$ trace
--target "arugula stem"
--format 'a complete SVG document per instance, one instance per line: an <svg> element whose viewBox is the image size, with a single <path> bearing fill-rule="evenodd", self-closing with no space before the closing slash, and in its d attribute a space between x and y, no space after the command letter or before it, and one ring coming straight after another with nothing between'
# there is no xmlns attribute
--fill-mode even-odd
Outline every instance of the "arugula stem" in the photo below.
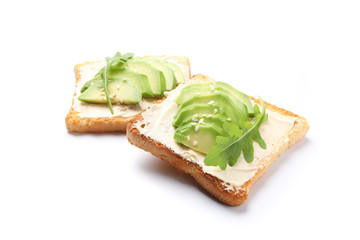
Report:
<svg viewBox="0 0 360 240"><path fill-rule="evenodd" d="M104 89L107 102L108 105L112 114L114 114L114 113L111 101L109 96L108 89L108 80L107 78L108 66L110 66L111 62L110 60L105 66L104 71Z"/></svg>

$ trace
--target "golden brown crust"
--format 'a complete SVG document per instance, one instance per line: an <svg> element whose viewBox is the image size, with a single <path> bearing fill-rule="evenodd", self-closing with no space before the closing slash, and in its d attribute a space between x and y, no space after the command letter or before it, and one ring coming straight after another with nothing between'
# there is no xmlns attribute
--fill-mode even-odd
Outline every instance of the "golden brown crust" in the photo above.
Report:
<svg viewBox="0 0 360 240"><path fill-rule="evenodd" d="M70 110L65 119L65 125L69 132L84 133L106 133L125 132L126 130L127 124L132 117L111 117L113 118L105 117L99 117L95 118L91 117L80 117L77 111L74 110L74 98L76 94L76 91L75 89ZM81 79L81 67L85 66L102 62L103 61L95 61L91 62L86 62L79 64L74 67L75 77L76 77L75 88L76 89L77 85ZM188 66L189 70L188 76L190 79L190 70L189 59L185 57L181 57L177 56L172 57L160 56L166 58L170 58L174 60L180 64L184 64Z"/></svg>
<svg viewBox="0 0 360 240"><path fill-rule="evenodd" d="M279 151L273 153L269 159L264 159L262 163L262 167L256 172L255 176L250 179L240 188L236 190L226 190L223 181L209 174L205 173L199 165L185 159L171 150L161 143L154 140L144 135L140 134L139 130L133 125L144 118L141 113L129 121L127 128L127 138L130 143L170 163L182 172L189 174L203 187L220 201L231 206L237 206L245 202L248 196L249 191L253 185L266 171L280 154L304 137L308 130L309 126L305 118L299 116L287 110L279 108L274 105L265 102L266 108L279 113L285 116L291 116L297 118L292 129L287 136L289 140L281 146L279 146ZM209 78L203 75L192 76L201 81L209 81ZM163 100L156 102L156 104L160 104ZM258 101L253 98L251 99Z"/></svg>

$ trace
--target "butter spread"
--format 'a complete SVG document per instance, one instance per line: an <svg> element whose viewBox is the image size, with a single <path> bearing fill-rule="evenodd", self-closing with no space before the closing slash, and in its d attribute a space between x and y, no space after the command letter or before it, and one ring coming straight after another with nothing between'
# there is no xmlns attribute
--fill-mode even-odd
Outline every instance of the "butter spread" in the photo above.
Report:
<svg viewBox="0 0 360 240"><path fill-rule="evenodd" d="M91 118L96 117L123 117L125 118L134 116L157 101L159 99L153 98L143 98L139 103L135 105L113 104L114 115L112 115L107 104L102 104L86 103L78 100L78 96L81 94L80 91L82 87L87 81L92 79L98 72L101 68L105 66L105 61L100 61L93 63L84 65L80 67L80 79L76 86L73 108L77 112L78 117L87 117ZM158 58L177 64L183 70L185 82L189 77L189 66L183 64L179 64L174 58L162 56Z"/></svg>
<svg viewBox="0 0 360 240"><path fill-rule="evenodd" d="M281 153L281 149L275 147L282 145L288 141L287 135L293 126L296 118L285 116L267 109L268 116L268 120L260 126L260 133L267 145L267 149L261 149L256 142L253 143L254 149L254 161L250 164L246 162L242 154L236 164L232 167L228 166L226 170L222 170L217 166L205 166L204 161L205 155L176 142L174 138L175 129L172 124L174 120L174 116L177 112L179 107L175 102L183 87L190 83L185 83L179 85L176 89L167 94L167 98L160 104L154 104L146 111L142 115L144 119L137 122L135 126L140 133L153 139L163 144L187 160L196 163L202 168L204 172L221 179L226 190L236 190L242 187L243 184L253 177L262 166L262 162L268 160L273 156L277 157Z"/></svg>

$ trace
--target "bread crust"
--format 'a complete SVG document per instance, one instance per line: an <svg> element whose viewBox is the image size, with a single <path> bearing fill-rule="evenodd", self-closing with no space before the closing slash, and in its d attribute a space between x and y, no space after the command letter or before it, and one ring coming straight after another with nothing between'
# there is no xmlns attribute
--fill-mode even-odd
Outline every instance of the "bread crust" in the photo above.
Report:
<svg viewBox="0 0 360 240"><path fill-rule="evenodd" d="M220 201L231 206L237 206L243 203L247 200L248 194L253 185L267 170L270 167L277 157L305 136L309 128L309 126L305 118L299 116L287 110L278 107L264 101L267 109L274 111L286 116L296 117L296 121L287 136L289 140L280 146L278 151L272 153L270 158L264 159L262 162L262 167L259 167L255 175L247 181L238 189L230 190L225 188L225 183L218 178L204 172L198 164L191 162L187 160L164 145L144 135L140 134L139 130L134 125L135 123L143 119L141 112L134 118L130 120L127 126L127 138L130 143L138 147L171 164L180 171L191 175L195 180L199 184L216 198ZM210 78L203 75L195 75L194 77L201 80L206 80ZM156 104L160 104L165 98L155 103ZM251 97L255 102L260 103L255 98Z"/></svg>
<svg viewBox="0 0 360 240"><path fill-rule="evenodd" d="M78 112L74 110L74 99L76 95L76 90L77 86L81 79L81 68L86 65L95 64L103 61L93 61L91 62L86 62L79 64L74 67L75 77L76 78L75 85L75 89L70 110L65 119L65 125L69 132L80 133L108 133L125 132L129 121L132 117L119 117L121 116L113 117L80 117ZM144 56L147 57L155 57L166 58L174 60L178 63L188 66L189 70L188 75L189 79L191 75L189 59L185 57L177 56L173 56L169 57L165 56Z"/></svg>

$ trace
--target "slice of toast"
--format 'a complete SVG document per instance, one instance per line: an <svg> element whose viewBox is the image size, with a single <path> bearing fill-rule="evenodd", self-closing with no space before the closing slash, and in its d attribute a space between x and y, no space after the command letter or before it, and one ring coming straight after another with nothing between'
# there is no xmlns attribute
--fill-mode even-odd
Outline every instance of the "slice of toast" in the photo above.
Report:
<svg viewBox="0 0 360 240"><path fill-rule="evenodd" d="M262 176L275 160L277 157L305 136L309 128L306 119L286 110L265 102L268 120L260 126L260 132L267 145L266 151L262 149L254 141L254 161L250 164L245 161L242 154L237 162L233 167L227 166L226 170L222 170L218 167L212 167L204 165L204 155L176 142L173 138L175 129L172 125L174 115L177 111L178 107L175 101L182 88L191 82L213 81L208 77L203 75L195 75L189 82L180 85L163 99L158 101L148 109L145 110L130 121L127 127L127 138L130 143L149 152L174 166L179 170L192 176L198 183L219 200L229 205L236 206L245 202L249 192L254 183ZM254 104L260 104L259 101L251 97Z"/></svg>
<svg viewBox="0 0 360 240"><path fill-rule="evenodd" d="M105 61L97 61L93 62L86 62L75 66L75 74L76 78L75 87L75 91L72 102L72 105L65 119L67 129L71 132L84 133L103 133L122 132L126 131L127 124L133 117L158 100L155 98L144 98L138 105L113 105L114 115L112 115L107 105L108 104L99 104L85 103L78 100L78 96L80 95L80 90L85 82L93 78L98 71L105 65ZM183 72L185 81L187 81L190 77L190 66L188 58L177 56L166 57L168 56L145 56L148 57L158 58L177 64Z"/></svg>

